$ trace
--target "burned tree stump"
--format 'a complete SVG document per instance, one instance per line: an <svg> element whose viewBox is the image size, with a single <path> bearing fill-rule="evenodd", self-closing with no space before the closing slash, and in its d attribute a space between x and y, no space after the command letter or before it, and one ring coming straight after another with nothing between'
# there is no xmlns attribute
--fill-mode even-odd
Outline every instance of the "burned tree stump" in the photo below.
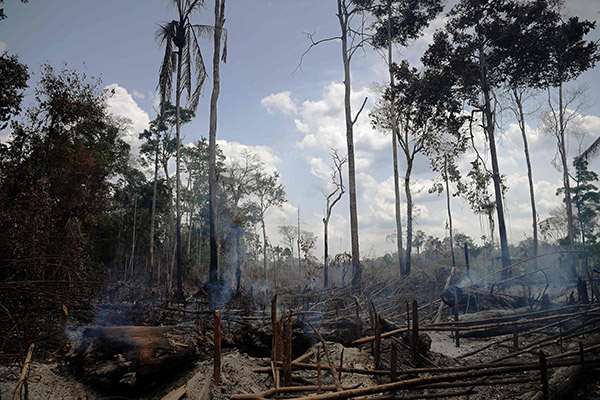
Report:
<svg viewBox="0 0 600 400"><path fill-rule="evenodd" d="M159 380L167 379L190 366L196 360L198 353L192 332L174 327L130 326L116 326L112 327L92 326L68 332L70 350L66 357L74 374L90 384L101 388L132 389Z"/></svg>

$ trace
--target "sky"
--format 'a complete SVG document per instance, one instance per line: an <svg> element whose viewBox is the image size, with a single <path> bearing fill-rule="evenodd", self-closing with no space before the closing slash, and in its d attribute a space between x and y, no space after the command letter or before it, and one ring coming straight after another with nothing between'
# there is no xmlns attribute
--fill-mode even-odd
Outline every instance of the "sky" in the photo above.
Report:
<svg viewBox="0 0 600 400"><path fill-rule="evenodd" d="M287 194L287 201L281 208L268 210L267 233L273 245L283 245L277 226L296 224L298 208L303 230L314 232L318 238L315 256L322 256L324 193L330 190L331 149L346 154L343 97L343 72L339 42L326 42L312 49L299 65L301 56L310 44L306 34L314 34L315 39L336 36L338 30L335 0L229 0L226 5L226 27L228 31L228 60L221 67L221 89L218 106L218 142L227 157L231 160L246 149L261 157L267 171L278 171ZM116 91L109 103L111 113L131 119L131 125L126 138L135 151L139 145L138 135L156 115L158 71L163 52L154 39L157 24L175 19L175 13L166 0L31 0L26 4L13 0L3 3L8 18L0 23L0 50L19 55L20 61L28 65L32 76L25 103L29 102L42 64L48 63L59 69L63 65L102 79L103 85ZM364 98L369 98L355 125L355 138L360 248L362 257L382 255L395 250L395 244L387 239L395 230L394 197L391 139L389 135L373 129L368 115L378 98L377 86L385 83L388 77L386 64L378 53L368 49L357 53L352 62L353 110L358 110ZM506 206L508 241L515 244L531 236L531 219L525 162L520 132L508 114L501 120L497 140L500 170L507 180ZM546 95L540 95L529 103L528 132L539 217L545 219L550 210L562 204L555 191L561 184L561 172L555 168L556 140L540 132L541 114L548 109ZM415 206L415 229L442 238L448 235L445 196L428 193L434 178L426 158L416 158L412 187ZM586 85L586 106L573 125L577 134L569 139L570 158L600 135L600 72L597 68L585 73L569 88ZM333 210L329 231L331 253L350 251L349 228L349 201L347 193ZM454 229L477 240L490 232L485 218L473 214L465 201L455 197L452 201ZM208 80L194 121L182 129L184 145L207 136L209 103L212 83ZM396 49L395 60L407 59L416 66L436 30L445 24L441 14L410 47ZM571 0L566 2L569 14L600 22L600 0ZM208 0L205 10L192 16L196 24L213 24L213 4ZM206 41L201 49L208 67L212 58L212 44ZM600 39L597 29L588 36L591 41ZM599 173L600 163L596 160L590 167ZM0 140L7 140L9 132L0 132ZM404 173L406 163L400 161L400 174ZM469 165L466 157L460 164L463 169ZM407 213L403 201L403 217Z"/></svg>

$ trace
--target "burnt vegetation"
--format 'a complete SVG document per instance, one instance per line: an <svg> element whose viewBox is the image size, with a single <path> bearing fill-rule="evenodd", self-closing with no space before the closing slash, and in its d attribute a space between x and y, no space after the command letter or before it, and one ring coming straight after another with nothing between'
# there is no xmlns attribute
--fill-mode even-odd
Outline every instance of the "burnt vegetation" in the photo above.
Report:
<svg viewBox="0 0 600 400"><path fill-rule="evenodd" d="M391 399L452 398L583 398L598 395L600 335L600 214L598 175L589 167L598 151L598 139L569 160L568 140L578 116L579 93L564 87L594 66L600 56L597 43L586 39L596 24L561 14L560 1L461 0L449 10L439 0L336 0L340 36L320 39L309 33L308 51L301 56L305 63L312 47L341 44L345 91L344 106L347 154L332 148L331 185L314 196L324 202L324 258L314 255L321 226L302 226L299 209L297 225L279 225L280 244L268 237L267 217L288 202L279 172L267 169L259 156L248 151L228 158L216 143L220 69L227 57L226 0L215 0L213 22L197 24L203 0L171 0L178 18L158 26L156 38L165 53L157 76L160 105L146 130L137 133L141 144L135 158L125 137L131 122L111 115L107 102L113 94L99 80L71 69L43 65L35 81L16 55L0 54L0 130L7 133L0 146L0 395L34 399L48 394L48 379L60 390L73 387L75 397L125 396L132 398L309 398L316 399L366 398ZM394 240L397 251L369 258L360 253L353 129L367 101L357 110L350 109L351 65L355 53L369 47L385 52L389 77L369 115L374 134L392 134L396 231L380 240ZM512 245L507 239L505 200L510 194L497 154L502 114L516 118L523 139L532 215L532 238ZM524 104L530 96L542 96L548 104L541 114L543 140L555 141L563 184L556 190L565 205L544 216L537 215ZM426 157L436 177L429 193L445 194L447 237L438 238L416 229L412 171L416 157ZM327 236L333 207L348 198L350 206L350 253L331 254ZM479 241L453 229L452 201L461 196L490 228ZM411 46L431 21L444 15L447 23L435 33L419 67L393 59L394 49ZM182 132L195 117L205 81L212 81L209 137L184 144ZM212 73L205 69L200 42L210 36L214 47ZM399 186L407 199L403 224ZM397 168L401 157L406 170Z"/></svg>

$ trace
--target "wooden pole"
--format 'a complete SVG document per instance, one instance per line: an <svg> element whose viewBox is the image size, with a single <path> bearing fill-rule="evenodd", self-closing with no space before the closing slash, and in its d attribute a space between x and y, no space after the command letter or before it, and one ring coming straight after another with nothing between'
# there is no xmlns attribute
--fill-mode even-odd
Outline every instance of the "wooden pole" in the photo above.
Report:
<svg viewBox="0 0 600 400"><path fill-rule="evenodd" d="M277 324L277 293L271 298L271 309L272 331L272 355L271 357L272 361L277 361L276 357L277 353L277 331L278 333Z"/></svg>
<svg viewBox="0 0 600 400"><path fill-rule="evenodd" d="M329 347L325 340L309 321L308 323L309 325L315 333L321 342L329 364L330 370L334 384L336 387L338 392L341 392L343 390L341 386L340 382L338 378L338 374L333 361Z"/></svg>
<svg viewBox="0 0 600 400"><path fill-rule="evenodd" d="M419 331L418 308L417 300L413 300L412 305L412 332L411 339L412 359L414 363L418 362L419 356L418 343L419 345Z"/></svg>
<svg viewBox="0 0 600 400"><path fill-rule="evenodd" d="M283 331L283 316L281 316L278 321L277 324L277 336L276 361L283 361L284 359L284 341L285 337Z"/></svg>
<svg viewBox="0 0 600 400"><path fill-rule="evenodd" d="M29 347L22 369L20 377L14 391L12 399L15 400L19 400L22 388L26 381L27 376L34 348L33 342Z"/></svg>
<svg viewBox="0 0 600 400"><path fill-rule="evenodd" d="M395 343L391 342L391 354L390 375L390 381L392 382L396 381L397 377L397 352Z"/></svg>
<svg viewBox="0 0 600 400"><path fill-rule="evenodd" d="M220 380L221 358L221 315L220 311L216 311L214 315L214 375L213 377L215 386L219 386Z"/></svg>
<svg viewBox="0 0 600 400"><path fill-rule="evenodd" d="M292 315L291 310L288 314L286 321L285 342L285 361L284 376L285 386L292 386Z"/></svg>
<svg viewBox="0 0 600 400"><path fill-rule="evenodd" d="M513 351L515 351L515 352L519 350L519 345L518 330L518 326L519 325L515 324L513 326Z"/></svg>
<svg viewBox="0 0 600 400"><path fill-rule="evenodd" d="M360 339L361 335L360 324L360 320L359 303L358 299L355 295L354 297L356 309L356 320L357 336L357 340Z"/></svg>
<svg viewBox="0 0 600 400"><path fill-rule="evenodd" d="M455 322L459 322L459 306L458 297L456 292L456 288L454 288L454 296L455 300L454 305L454 318ZM455 345L457 348L460 347L460 334L458 329L457 328L454 332L455 336Z"/></svg>
<svg viewBox="0 0 600 400"><path fill-rule="evenodd" d="M581 371L583 376L586 376L585 358L584 351L584 346L582 341L580 341L579 344L579 353L581 365ZM587 387L586 383L584 381L582 384L583 394L583 398L586 399L588 398Z"/></svg>
<svg viewBox="0 0 600 400"><path fill-rule="evenodd" d="M379 369L380 368L381 358L381 319L379 315L375 313L375 348L374 355L375 369Z"/></svg>
<svg viewBox="0 0 600 400"><path fill-rule="evenodd" d="M470 266L469 259L468 246L466 242L464 244L464 250L465 260L466 266L467 276L470 277Z"/></svg>
<svg viewBox="0 0 600 400"><path fill-rule="evenodd" d="M342 347L341 353L340 356L340 368L338 374L338 378L341 384L342 377L343 365L344 348Z"/></svg>
<svg viewBox="0 0 600 400"><path fill-rule="evenodd" d="M320 348L317 353L317 370L318 386L317 393L319 394L321 393L322 379L321 365L320 358Z"/></svg>

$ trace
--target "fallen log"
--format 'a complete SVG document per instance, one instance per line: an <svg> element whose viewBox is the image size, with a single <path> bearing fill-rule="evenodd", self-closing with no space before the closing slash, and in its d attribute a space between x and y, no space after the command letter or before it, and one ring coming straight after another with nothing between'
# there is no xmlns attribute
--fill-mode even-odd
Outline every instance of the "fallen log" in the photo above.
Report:
<svg viewBox="0 0 600 400"><path fill-rule="evenodd" d="M147 386L159 379L167 378L191 365L197 357L197 348L193 340L194 335L187 331L176 327L132 326L120 326L110 327L92 326L68 332L70 350L65 357L75 376L80 377L88 383L103 389L130 389L143 385Z"/></svg>

